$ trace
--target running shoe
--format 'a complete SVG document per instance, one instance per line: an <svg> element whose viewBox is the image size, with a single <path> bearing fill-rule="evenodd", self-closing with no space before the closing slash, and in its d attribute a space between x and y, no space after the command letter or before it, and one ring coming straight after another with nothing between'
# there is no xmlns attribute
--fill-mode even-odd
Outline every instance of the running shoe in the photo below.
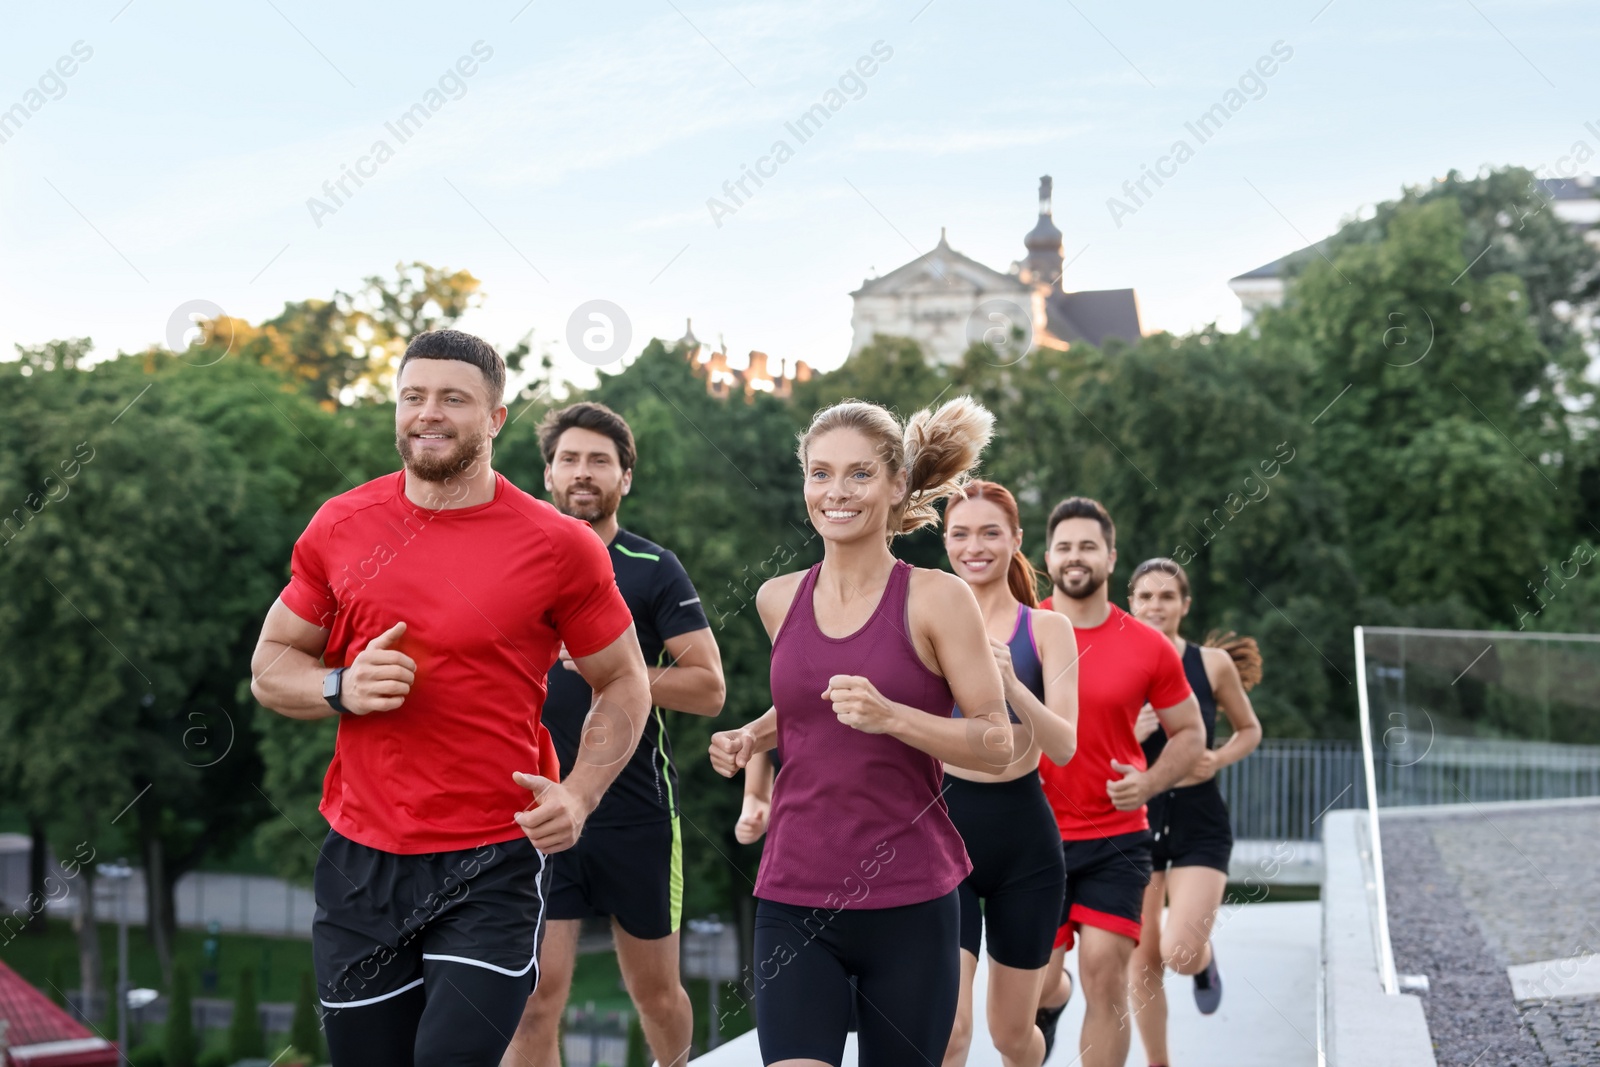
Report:
<svg viewBox="0 0 1600 1067"><path fill-rule="evenodd" d="M1223 985L1213 946L1210 962L1205 969L1193 977L1194 997L1200 1012L1206 1015L1214 1014L1220 1005L1223 991Z"/></svg>
<svg viewBox="0 0 1600 1067"><path fill-rule="evenodd" d="M1044 1059L1048 1060L1052 1051L1058 1022L1065 1009L1066 1004L1054 1008L1040 1007L1036 1012L1035 1023L1042 1033L1044 1038Z"/></svg>
<svg viewBox="0 0 1600 1067"><path fill-rule="evenodd" d="M1068 984L1068 999L1056 1007L1041 1007L1037 1009L1035 1023L1043 1035L1045 1044L1044 1059L1048 1060L1053 1048L1057 1026L1060 1018L1071 999L1074 985L1069 971L1065 976Z"/></svg>

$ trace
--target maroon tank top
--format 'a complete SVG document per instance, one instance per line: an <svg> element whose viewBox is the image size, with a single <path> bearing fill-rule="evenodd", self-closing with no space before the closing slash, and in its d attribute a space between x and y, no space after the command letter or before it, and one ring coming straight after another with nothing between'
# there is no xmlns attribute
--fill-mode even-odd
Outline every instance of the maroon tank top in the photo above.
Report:
<svg viewBox="0 0 1600 1067"><path fill-rule="evenodd" d="M840 722L823 694L831 675L866 676L887 699L948 719L954 703L947 682L923 665L910 638L907 596L912 566L897 560L877 608L862 628L845 638L832 638L820 632L813 609L813 593L821 563L808 571L772 646L771 688L784 767L776 779L768 834L755 890L756 897L793 905L844 909L880 909L930 901L951 892L972 870L962 839L950 820L941 792L942 772L940 761L890 736L864 733Z"/></svg>

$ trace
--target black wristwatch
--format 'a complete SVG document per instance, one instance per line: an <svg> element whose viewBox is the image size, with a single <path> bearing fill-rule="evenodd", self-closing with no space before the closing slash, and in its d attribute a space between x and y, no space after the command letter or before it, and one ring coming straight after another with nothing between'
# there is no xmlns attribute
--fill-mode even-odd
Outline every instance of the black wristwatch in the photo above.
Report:
<svg viewBox="0 0 1600 1067"><path fill-rule="evenodd" d="M352 714L351 710L342 703L342 677L346 668L342 667L330 670L324 677L322 694L327 703L340 714Z"/></svg>

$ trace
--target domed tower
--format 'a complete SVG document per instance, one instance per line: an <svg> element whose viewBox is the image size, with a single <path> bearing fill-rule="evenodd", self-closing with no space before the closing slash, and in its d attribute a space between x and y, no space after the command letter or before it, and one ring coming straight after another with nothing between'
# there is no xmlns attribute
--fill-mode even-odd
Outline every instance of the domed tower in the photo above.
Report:
<svg viewBox="0 0 1600 1067"><path fill-rule="evenodd" d="M1052 178L1047 175L1040 178L1039 193L1039 215L1036 224L1024 238L1027 254L1019 265L1019 279L1030 286L1059 289L1063 267L1062 234L1052 221Z"/></svg>

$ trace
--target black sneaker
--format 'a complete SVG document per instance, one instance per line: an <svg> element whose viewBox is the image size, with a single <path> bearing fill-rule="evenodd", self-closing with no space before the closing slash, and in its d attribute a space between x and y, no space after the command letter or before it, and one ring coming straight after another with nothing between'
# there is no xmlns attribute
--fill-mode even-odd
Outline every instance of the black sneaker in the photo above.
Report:
<svg viewBox="0 0 1600 1067"><path fill-rule="evenodd" d="M1043 1035L1045 1049L1043 1059L1048 1060L1053 1047L1057 1025L1061 1016L1064 1012L1066 1004L1053 1008L1041 1007L1036 1010L1035 1024Z"/></svg>
<svg viewBox="0 0 1600 1067"><path fill-rule="evenodd" d="M1058 1007L1042 1007L1036 1010L1035 1023L1043 1035L1045 1044L1044 1059L1048 1059L1052 1051L1058 1022L1066 1007L1070 1002L1074 984L1069 972L1064 976L1068 984L1068 998Z"/></svg>
<svg viewBox="0 0 1600 1067"><path fill-rule="evenodd" d="M1212 958L1205 969L1193 977L1194 997L1200 1012L1205 1015L1214 1014L1219 1008L1223 990L1223 985L1213 946Z"/></svg>

